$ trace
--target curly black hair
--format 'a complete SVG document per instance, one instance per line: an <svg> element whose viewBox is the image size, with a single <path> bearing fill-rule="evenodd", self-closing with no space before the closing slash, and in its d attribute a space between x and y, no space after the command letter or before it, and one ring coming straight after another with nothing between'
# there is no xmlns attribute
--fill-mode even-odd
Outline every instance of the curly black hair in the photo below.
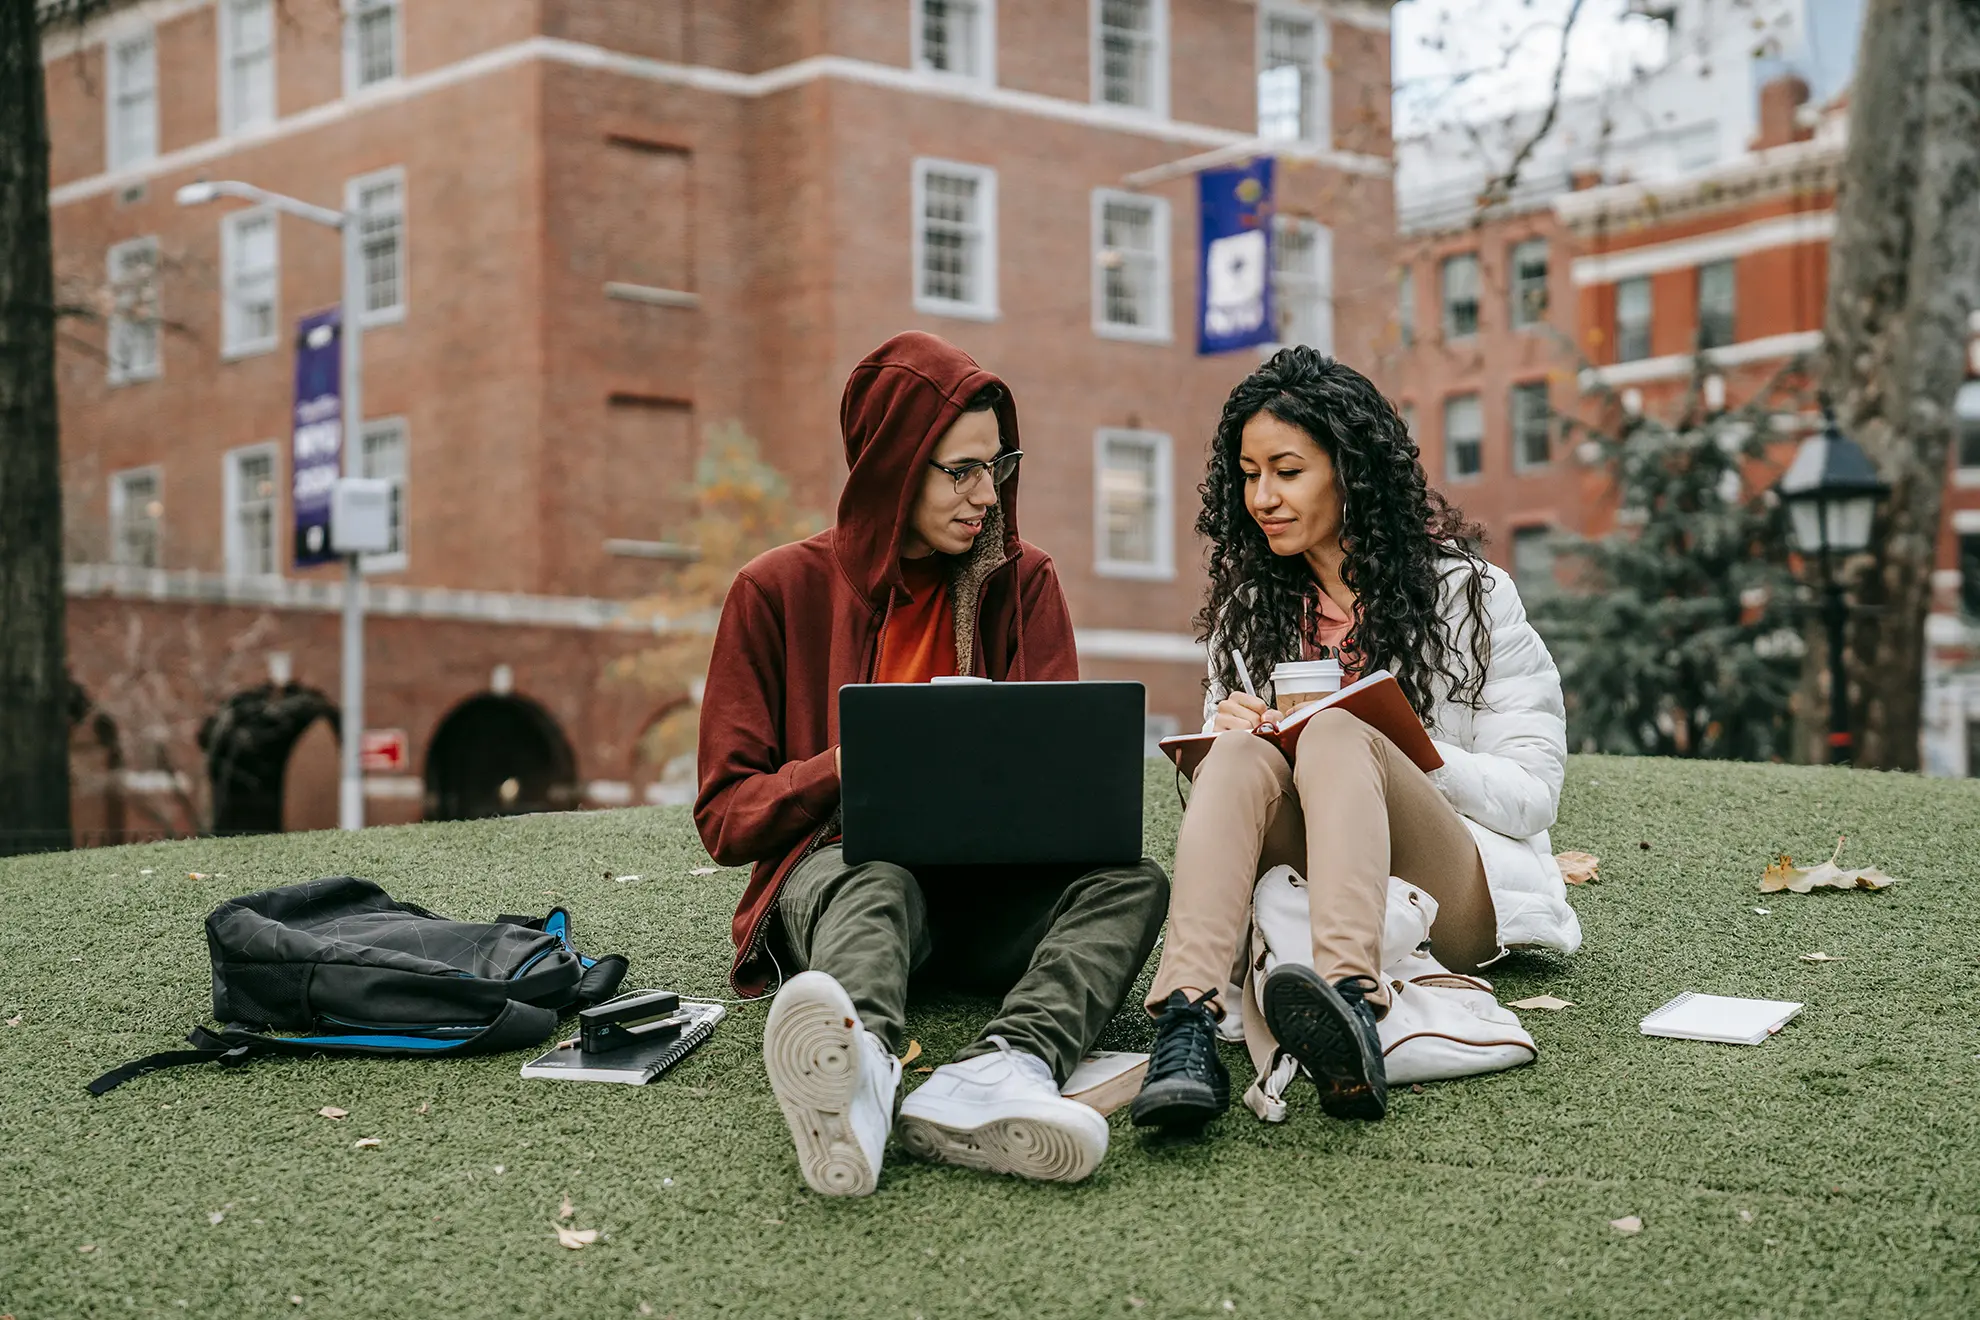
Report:
<svg viewBox="0 0 1980 1320"><path fill-rule="evenodd" d="M1215 673L1227 691L1240 687L1230 652L1237 648L1256 675L1299 651L1301 627L1319 587L1302 556L1275 554L1248 509L1239 453L1243 428L1261 411L1305 432L1331 459L1343 501L1342 579L1358 599L1346 647L1365 669L1390 669L1415 710L1425 714L1438 696L1477 708L1490 652L1484 596L1491 583L1475 547L1484 533L1427 483L1417 446L1395 409L1366 376L1307 346L1284 348L1232 389L1214 436L1195 530L1208 542L1209 589L1195 621L1200 640L1214 645ZM1469 664L1440 608L1441 558L1467 559L1473 568L1463 587L1471 623Z"/></svg>

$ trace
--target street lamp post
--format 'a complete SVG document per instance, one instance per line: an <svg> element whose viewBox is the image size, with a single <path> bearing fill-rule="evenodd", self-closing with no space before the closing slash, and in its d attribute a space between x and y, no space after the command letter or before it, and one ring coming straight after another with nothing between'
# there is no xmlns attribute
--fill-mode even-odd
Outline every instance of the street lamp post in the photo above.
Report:
<svg viewBox="0 0 1980 1320"><path fill-rule="evenodd" d="M357 213L327 209L239 181L199 181L180 188L175 199L180 206L204 205L225 196L246 200L338 231L341 237L342 261L340 320L342 446L341 473L347 483L358 477L362 438L362 325L363 263L361 227ZM345 587L342 610L339 827L346 830L362 829L364 818L360 752L364 722L364 586L360 551L349 542L339 543L338 526L332 520L332 541L345 560Z"/></svg>
<svg viewBox="0 0 1980 1320"><path fill-rule="evenodd" d="M1804 439L1775 489L1788 507L1793 538L1804 557L1819 562L1823 594L1822 611L1829 651L1830 705L1828 743L1831 763L1846 763L1851 759L1852 745L1845 674L1845 631L1848 609L1839 575L1839 560L1868 549L1877 503L1888 491L1864 450L1839 430L1831 410L1824 406L1825 429Z"/></svg>

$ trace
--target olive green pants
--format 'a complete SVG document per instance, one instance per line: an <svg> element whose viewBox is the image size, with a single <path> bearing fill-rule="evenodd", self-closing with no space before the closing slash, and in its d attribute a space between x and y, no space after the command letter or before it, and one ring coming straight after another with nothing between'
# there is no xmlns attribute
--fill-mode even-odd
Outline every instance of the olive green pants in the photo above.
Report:
<svg viewBox="0 0 1980 1320"><path fill-rule="evenodd" d="M840 981L869 1029L898 1054L905 1043L904 1020L910 988L1002 995L1000 1010L958 1060L993 1050L992 1035L1045 1060L1061 1084L1122 1005L1158 936L1168 907L1168 877L1153 860L1086 871L1046 868L929 868L919 877L898 865L878 861L850 866L834 844L807 857L787 878L777 899L781 941L797 967L825 972Z"/></svg>

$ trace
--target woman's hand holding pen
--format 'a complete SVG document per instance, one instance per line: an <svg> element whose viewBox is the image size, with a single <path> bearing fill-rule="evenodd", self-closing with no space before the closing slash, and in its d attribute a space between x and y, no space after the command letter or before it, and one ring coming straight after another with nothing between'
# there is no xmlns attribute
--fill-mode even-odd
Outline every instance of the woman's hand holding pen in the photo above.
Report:
<svg viewBox="0 0 1980 1320"><path fill-rule="evenodd" d="M1277 721L1283 717L1280 712L1269 706L1263 699L1241 692L1233 692L1218 705L1212 724L1212 732L1232 730L1255 730L1261 723Z"/></svg>

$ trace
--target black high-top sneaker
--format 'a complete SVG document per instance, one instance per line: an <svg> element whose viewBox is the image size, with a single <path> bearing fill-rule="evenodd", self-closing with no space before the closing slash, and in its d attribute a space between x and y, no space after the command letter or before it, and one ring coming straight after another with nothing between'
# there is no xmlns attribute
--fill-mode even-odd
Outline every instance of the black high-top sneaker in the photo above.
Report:
<svg viewBox="0 0 1980 1320"><path fill-rule="evenodd" d="M1379 1120L1386 1114L1387 1084L1375 1013L1365 996L1377 989L1377 982L1365 976L1346 977L1331 985L1309 967L1281 964L1267 976L1262 990L1265 1020L1280 1043L1303 1065L1318 1087L1322 1109L1332 1117Z"/></svg>
<svg viewBox="0 0 1980 1320"><path fill-rule="evenodd" d="M1143 1086L1132 1104L1131 1115L1134 1125L1178 1129L1199 1128L1225 1112L1230 1102L1230 1074L1217 1053L1216 1020L1206 1004L1214 991L1192 1002L1182 990L1172 992L1157 1019L1157 1037Z"/></svg>

